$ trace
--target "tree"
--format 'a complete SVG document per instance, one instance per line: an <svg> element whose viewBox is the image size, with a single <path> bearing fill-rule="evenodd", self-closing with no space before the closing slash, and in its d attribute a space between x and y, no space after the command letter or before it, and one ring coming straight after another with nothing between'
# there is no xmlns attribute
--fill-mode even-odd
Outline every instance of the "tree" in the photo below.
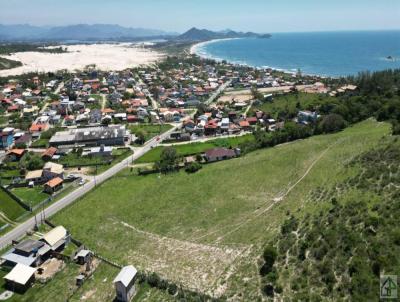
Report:
<svg viewBox="0 0 400 302"><path fill-rule="evenodd" d="M330 133L339 131L345 128L346 127L346 123L344 119L341 115L333 113L324 117L320 123L318 127L320 132L325 133Z"/></svg>
<svg viewBox="0 0 400 302"><path fill-rule="evenodd" d="M176 149L172 147L167 147L163 149L161 153L160 160L157 164L158 167L162 173L167 173L175 170L176 166L178 162L178 155Z"/></svg>
<svg viewBox="0 0 400 302"><path fill-rule="evenodd" d="M194 173L200 170L201 168L202 170L202 165L200 163L196 162L189 164L185 169L186 172L189 173Z"/></svg>
<svg viewBox="0 0 400 302"><path fill-rule="evenodd" d="M39 155L32 155L28 161L26 166L28 170L37 170L43 167L43 162Z"/></svg>
<svg viewBox="0 0 400 302"><path fill-rule="evenodd" d="M136 138L137 136L137 140L136 140L139 144L143 144L145 143L146 133L143 129L138 129L135 133Z"/></svg>

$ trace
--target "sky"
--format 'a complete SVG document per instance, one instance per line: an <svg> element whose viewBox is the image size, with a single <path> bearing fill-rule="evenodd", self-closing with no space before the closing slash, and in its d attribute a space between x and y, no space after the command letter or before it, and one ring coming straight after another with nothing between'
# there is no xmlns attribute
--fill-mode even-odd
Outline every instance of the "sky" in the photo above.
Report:
<svg viewBox="0 0 400 302"><path fill-rule="evenodd" d="M0 24L17 24L48 25L52 26L76 24L118 24L123 26L148 28L179 32L183 32L194 26L214 30L228 29L247 31L253 31L265 33L319 31L352 30L371 30L400 29L400 0L228 0L148 0L142 1L132 0L0 0Z"/></svg>

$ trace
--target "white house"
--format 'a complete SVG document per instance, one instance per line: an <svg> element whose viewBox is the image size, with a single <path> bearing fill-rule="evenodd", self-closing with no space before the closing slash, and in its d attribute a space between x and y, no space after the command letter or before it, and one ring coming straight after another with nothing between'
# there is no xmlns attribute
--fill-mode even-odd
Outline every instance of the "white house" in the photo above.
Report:
<svg viewBox="0 0 400 302"><path fill-rule="evenodd" d="M131 265L122 268L122 269L116 277L113 282L115 286L118 301L127 302L129 302L136 293L135 283L136 279L137 272L136 268Z"/></svg>

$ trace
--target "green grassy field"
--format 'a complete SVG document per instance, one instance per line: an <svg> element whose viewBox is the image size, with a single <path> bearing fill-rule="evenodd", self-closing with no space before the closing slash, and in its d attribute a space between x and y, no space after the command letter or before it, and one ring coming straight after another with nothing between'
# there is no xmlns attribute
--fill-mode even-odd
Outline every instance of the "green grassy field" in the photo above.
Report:
<svg viewBox="0 0 400 302"><path fill-rule="evenodd" d="M228 138L218 139L212 140L205 142L201 143L201 142L186 144L178 144L174 146L180 156L186 156L204 152L210 149L217 147L236 147L243 142L253 140L253 135L244 135L244 136ZM155 162L159 160L162 151L164 147L160 146L153 149L140 158L135 161L135 163L146 163Z"/></svg>
<svg viewBox="0 0 400 302"><path fill-rule="evenodd" d="M23 214L25 211L21 206L2 190L0 190L0 212L4 213L5 216L9 219L14 220ZM0 217L1 220L3 218L1 217Z"/></svg>
<svg viewBox="0 0 400 302"><path fill-rule="evenodd" d="M43 187L41 186L37 186L33 188L23 187L19 188L15 188L11 190L13 194L20 198L22 200L29 205L31 201L33 207L34 206L45 200L49 198L49 194L44 193L43 191Z"/></svg>
<svg viewBox="0 0 400 302"><path fill-rule="evenodd" d="M314 137L251 153L243 157L206 166L195 174L178 173L165 176L152 175L141 177L131 174L127 169L89 193L81 200L56 215L52 221L67 227L77 239L81 240L90 248L122 264L132 264L139 268L154 271L185 286L198 289L216 296L223 294L234 299L255 300L260 298L260 281L257 261L265 243L276 235L289 212L301 217L309 213L316 213L326 205L312 202L316 197L325 193L338 182L358 172L357 167L350 168L347 164L357 155L379 144L382 137L389 134L390 128L388 124L368 120L335 134Z"/></svg>
<svg viewBox="0 0 400 302"><path fill-rule="evenodd" d="M147 141L155 137L156 136L161 134L171 129L172 127L171 125L167 124L158 125L156 124L140 124L136 125L131 125L127 128L134 134L139 130L143 130L145 134L145 141Z"/></svg>
<svg viewBox="0 0 400 302"><path fill-rule="evenodd" d="M271 114L276 119L281 111L285 111L295 115L299 110L314 110L320 106L326 103L334 103L335 98L324 95L319 94L303 93L299 93L296 95L295 93L279 96L274 96L274 100L271 102L266 102L258 106L253 106L250 113L259 110Z"/></svg>
<svg viewBox="0 0 400 302"><path fill-rule="evenodd" d="M48 147L49 141L49 139L39 139L35 141L31 144L32 149L33 148L44 148Z"/></svg>

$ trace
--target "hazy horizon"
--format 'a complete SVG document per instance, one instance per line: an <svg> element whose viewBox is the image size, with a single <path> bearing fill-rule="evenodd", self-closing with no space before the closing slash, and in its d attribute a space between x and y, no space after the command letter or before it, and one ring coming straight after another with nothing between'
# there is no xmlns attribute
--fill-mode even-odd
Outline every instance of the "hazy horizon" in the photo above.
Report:
<svg viewBox="0 0 400 302"><path fill-rule="evenodd" d="M0 16L1 24L11 25L20 24L27 24L35 26L62 26L80 24L116 24L127 27L156 29L171 32L183 32L193 27L215 30L223 30L229 28L240 31L249 31L274 33L344 31L395 30L400 30L400 1L392 0L373 1L369 0L356 0L350 1L338 0L333 3L327 3L315 0L306 0L298 2L286 0L278 3L270 1L254 0L250 3L242 1L230 1L224 0L218 1L204 0L200 3L192 1L174 0L167 1L155 0L146 2L133 0L109 1L105 0L67 1L38 0L34 2L25 0L15 0L13 1L3 1ZM45 8L47 14L42 14Z"/></svg>

